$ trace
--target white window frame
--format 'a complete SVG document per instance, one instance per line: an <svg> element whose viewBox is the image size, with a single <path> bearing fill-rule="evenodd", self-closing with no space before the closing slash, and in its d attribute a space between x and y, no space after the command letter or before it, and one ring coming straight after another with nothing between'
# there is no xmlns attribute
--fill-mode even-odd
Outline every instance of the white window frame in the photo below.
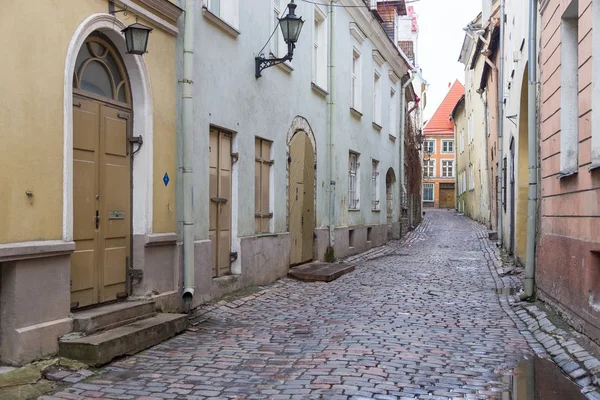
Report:
<svg viewBox="0 0 600 400"><path fill-rule="evenodd" d="M579 87L578 82L579 71L578 50L578 13L576 1L572 1L562 16L561 21L561 65L560 72L561 84L560 93L561 97L560 120L560 176L569 176L578 172L579 159L578 154L579 141L578 132L579 117L578 96Z"/></svg>
<svg viewBox="0 0 600 400"><path fill-rule="evenodd" d="M321 88L327 90L327 64L328 42L327 37L328 33L327 14L318 6L314 4L313 33L312 71L312 82Z"/></svg>
<svg viewBox="0 0 600 400"><path fill-rule="evenodd" d="M455 161L456 160L450 159L442 159L441 162L441 172L440 176L443 178L454 178L455 168L454 169ZM450 163L451 170L452 174L448 175L444 173L444 168L445 168L449 168L447 166L445 167L444 164L446 163Z"/></svg>
<svg viewBox="0 0 600 400"><path fill-rule="evenodd" d="M204 5L210 12L229 25L239 30L239 18L240 14L239 7L239 0L205 0Z"/></svg>
<svg viewBox="0 0 600 400"><path fill-rule="evenodd" d="M426 178L435 178L436 176L436 160L434 159L424 160L424 164L423 177ZM424 171L430 172L428 171L431 170L432 174L430 175ZM428 164L425 163L427 162Z"/></svg>
<svg viewBox="0 0 600 400"><path fill-rule="evenodd" d="M441 153L444 154L450 154L454 153L454 140L442 140L441 147ZM448 151L449 150L445 150L445 145L447 144L450 143L452 147L452 150Z"/></svg>
<svg viewBox="0 0 600 400"><path fill-rule="evenodd" d="M376 69L374 69L373 80L373 122L381 126L382 124L382 97L381 90L382 82L381 73Z"/></svg>
<svg viewBox="0 0 600 400"><path fill-rule="evenodd" d="M469 164L468 169L469 175L468 177L469 191L473 191L475 189L475 185L474 172L473 164Z"/></svg>
<svg viewBox="0 0 600 400"><path fill-rule="evenodd" d="M428 147L432 147L432 150L430 154L433 155L436 153L436 141L431 139L432 140L425 140L423 144L423 151L428 154L427 149ZM429 146L429 144L432 144L432 146Z"/></svg>
<svg viewBox="0 0 600 400"><path fill-rule="evenodd" d="M381 209L380 198L379 192L380 192L379 164L378 160L372 159L372 177L371 182L372 202L371 207L372 211L378 211Z"/></svg>
<svg viewBox="0 0 600 400"><path fill-rule="evenodd" d="M353 51L352 67L351 76L352 74L351 83L351 107L355 110L360 112L362 107L362 65L361 54L359 50L354 46Z"/></svg>
<svg viewBox="0 0 600 400"><path fill-rule="evenodd" d="M391 87L390 90L389 114L389 135L396 138L398 134L397 110L397 98L396 89L393 87Z"/></svg>
<svg viewBox="0 0 600 400"><path fill-rule="evenodd" d="M285 56L287 52L287 46L284 40L282 31L278 25L279 23L278 18L281 18L283 13L285 12L285 7L282 8L282 4L284 3L284 0L273 0L273 12L271 30L273 32L277 26L277 31L274 35L271 44L270 51L273 57L280 58Z"/></svg>
<svg viewBox="0 0 600 400"><path fill-rule="evenodd" d="M465 134L464 129L465 128L461 129L460 140L460 152L463 153L464 153L465 149Z"/></svg>
<svg viewBox="0 0 600 400"><path fill-rule="evenodd" d="M360 154L355 152L350 151L349 156L349 160L348 173L349 177L348 186L348 209L354 211L360 210Z"/></svg>
<svg viewBox="0 0 600 400"><path fill-rule="evenodd" d="M468 118L468 143L469 145L472 143L473 139L473 128L474 130L473 121L473 117L471 113Z"/></svg>
<svg viewBox="0 0 600 400"><path fill-rule="evenodd" d="M434 183L423 183L423 202L434 202L435 200L435 187ZM431 199L426 199L425 194L426 189L431 189Z"/></svg>

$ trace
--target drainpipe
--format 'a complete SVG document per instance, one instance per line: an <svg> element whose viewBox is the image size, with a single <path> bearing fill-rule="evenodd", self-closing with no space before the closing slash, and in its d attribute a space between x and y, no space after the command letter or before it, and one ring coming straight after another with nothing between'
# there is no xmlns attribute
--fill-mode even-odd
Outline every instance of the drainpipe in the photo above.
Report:
<svg viewBox="0 0 600 400"><path fill-rule="evenodd" d="M401 202L401 208L406 194L406 187L404 165L405 152L404 145L405 131L406 109L405 99L406 95L406 88L412 83L416 76L411 69L409 72L410 78L401 86L400 103L401 118L400 119L400 170L399 168L400 174Z"/></svg>
<svg viewBox="0 0 600 400"><path fill-rule="evenodd" d="M183 188L183 258L184 280L183 298L184 304L191 305L194 294L195 287L194 264L194 232L193 209L193 171L192 167L193 153L193 78L194 38L195 0L186 0L185 7L184 53L183 57L182 108L183 130L182 140L183 154L182 172Z"/></svg>
<svg viewBox="0 0 600 400"><path fill-rule="evenodd" d="M537 50L536 46L537 38L537 0L529 0L529 35L528 58L528 158L529 165L528 212L526 259L525 272L525 292L521 295L522 299L531 299L534 294L535 272L535 246L538 202L537 193L537 99Z"/></svg>
<svg viewBox="0 0 600 400"><path fill-rule="evenodd" d="M498 236L501 246L503 242L502 217L502 188L504 183L503 180L503 143L504 97L504 39L505 17L505 0L501 0L501 4L500 11L501 15L500 20L500 30L499 47L501 56L498 68L499 68L498 87L498 156L497 158L499 165L497 169L498 178L497 197L497 224Z"/></svg>
<svg viewBox="0 0 600 400"><path fill-rule="evenodd" d="M334 142L333 137L335 129L335 39L335 11L334 0L330 0L329 7L329 71L329 92L328 101L329 133L328 137L329 143L329 177L330 181L329 200L330 205L329 210L329 252L333 253L333 249L335 242L335 191L336 187L334 166L335 154Z"/></svg>
<svg viewBox="0 0 600 400"><path fill-rule="evenodd" d="M489 137L488 133L490 128L489 127L489 112L487 98L484 99L483 95L484 91L480 93L481 102L482 101L484 106L485 134L485 172L486 170L487 191L488 217L487 219L489 224L491 225L491 196L492 186L489 181L489 153L488 149L489 143Z"/></svg>

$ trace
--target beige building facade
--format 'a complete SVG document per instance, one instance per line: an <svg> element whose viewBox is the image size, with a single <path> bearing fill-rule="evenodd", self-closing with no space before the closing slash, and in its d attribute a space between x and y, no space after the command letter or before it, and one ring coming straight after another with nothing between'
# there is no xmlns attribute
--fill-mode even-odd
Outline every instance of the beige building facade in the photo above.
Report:
<svg viewBox="0 0 600 400"><path fill-rule="evenodd" d="M70 310L139 295L155 296L161 308L176 309L179 304L175 211L176 143L176 43L181 9L170 1L120 0L114 2L114 10L129 10L110 15L110 3L104 0L84 1L37 2L33 9L30 3L11 0L4 4L0 20L0 31L4 38L0 107L1 143L0 201L4 206L0 214L0 362L20 364L58 351L57 337L73 330ZM121 30L137 21L152 28L147 52L144 56L128 54Z"/></svg>

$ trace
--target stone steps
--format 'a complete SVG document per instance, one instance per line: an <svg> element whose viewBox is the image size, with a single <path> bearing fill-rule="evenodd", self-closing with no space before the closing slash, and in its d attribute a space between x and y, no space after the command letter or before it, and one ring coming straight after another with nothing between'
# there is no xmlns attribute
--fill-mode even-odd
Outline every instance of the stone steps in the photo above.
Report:
<svg viewBox="0 0 600 400"><path fill-rule="evenodd" d="M59 356L80 361L89 365L98 366L105 364L117 357L125 355L131 355L169 339L187 328L188 320L186 314L164 314L155 312L155 303L151 301L132 301L106 305L93 309L75 312L73 325L75 332L64 336L59 340Z"/></svg>

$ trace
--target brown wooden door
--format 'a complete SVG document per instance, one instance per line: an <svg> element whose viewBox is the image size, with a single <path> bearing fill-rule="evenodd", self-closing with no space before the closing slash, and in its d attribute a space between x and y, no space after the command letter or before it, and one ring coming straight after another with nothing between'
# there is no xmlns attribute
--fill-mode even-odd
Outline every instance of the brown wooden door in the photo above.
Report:
<svg viewBox="0 0 600 400"><path fill-rule="evenodd" d="M290 259L290 263L294 265L309 261L313 259L314 228L315 222L314 197L314 153L307 134L299 131L292 139L290 146L290 158L288 195L289 203L289 228L292 238L292 245Z"/></svg>
<svg viewBox="0 0 600 400"><path fill-rule="evenodd" d="M456 203L455 198L455 189L454 184L442 183L440 184L439 199L439 208L454 208Z"/></svg>
<svg viewBox="0 0 600 400"><path fill-rule="evenodd" d="M230 262L231 246L231 169L232 165L231 152L231 134L211 128L210 135L210 145L209 149L210 155L209 167L210 181L209 185L210 207L209 237L212 243L212 255L213 277L223 276L231 274Z"/></svg>
<svg viewBox="0 0 600 400"><path fill-rule="evenodd" d="M130 115L128 111L114 107L104 103L75 96L73 112L73 232L76 249L71 260L71 302L73 307L82 307L113 300L126 295L126 270L130 255L131 221L131 162L128 139Z"/></svg>

